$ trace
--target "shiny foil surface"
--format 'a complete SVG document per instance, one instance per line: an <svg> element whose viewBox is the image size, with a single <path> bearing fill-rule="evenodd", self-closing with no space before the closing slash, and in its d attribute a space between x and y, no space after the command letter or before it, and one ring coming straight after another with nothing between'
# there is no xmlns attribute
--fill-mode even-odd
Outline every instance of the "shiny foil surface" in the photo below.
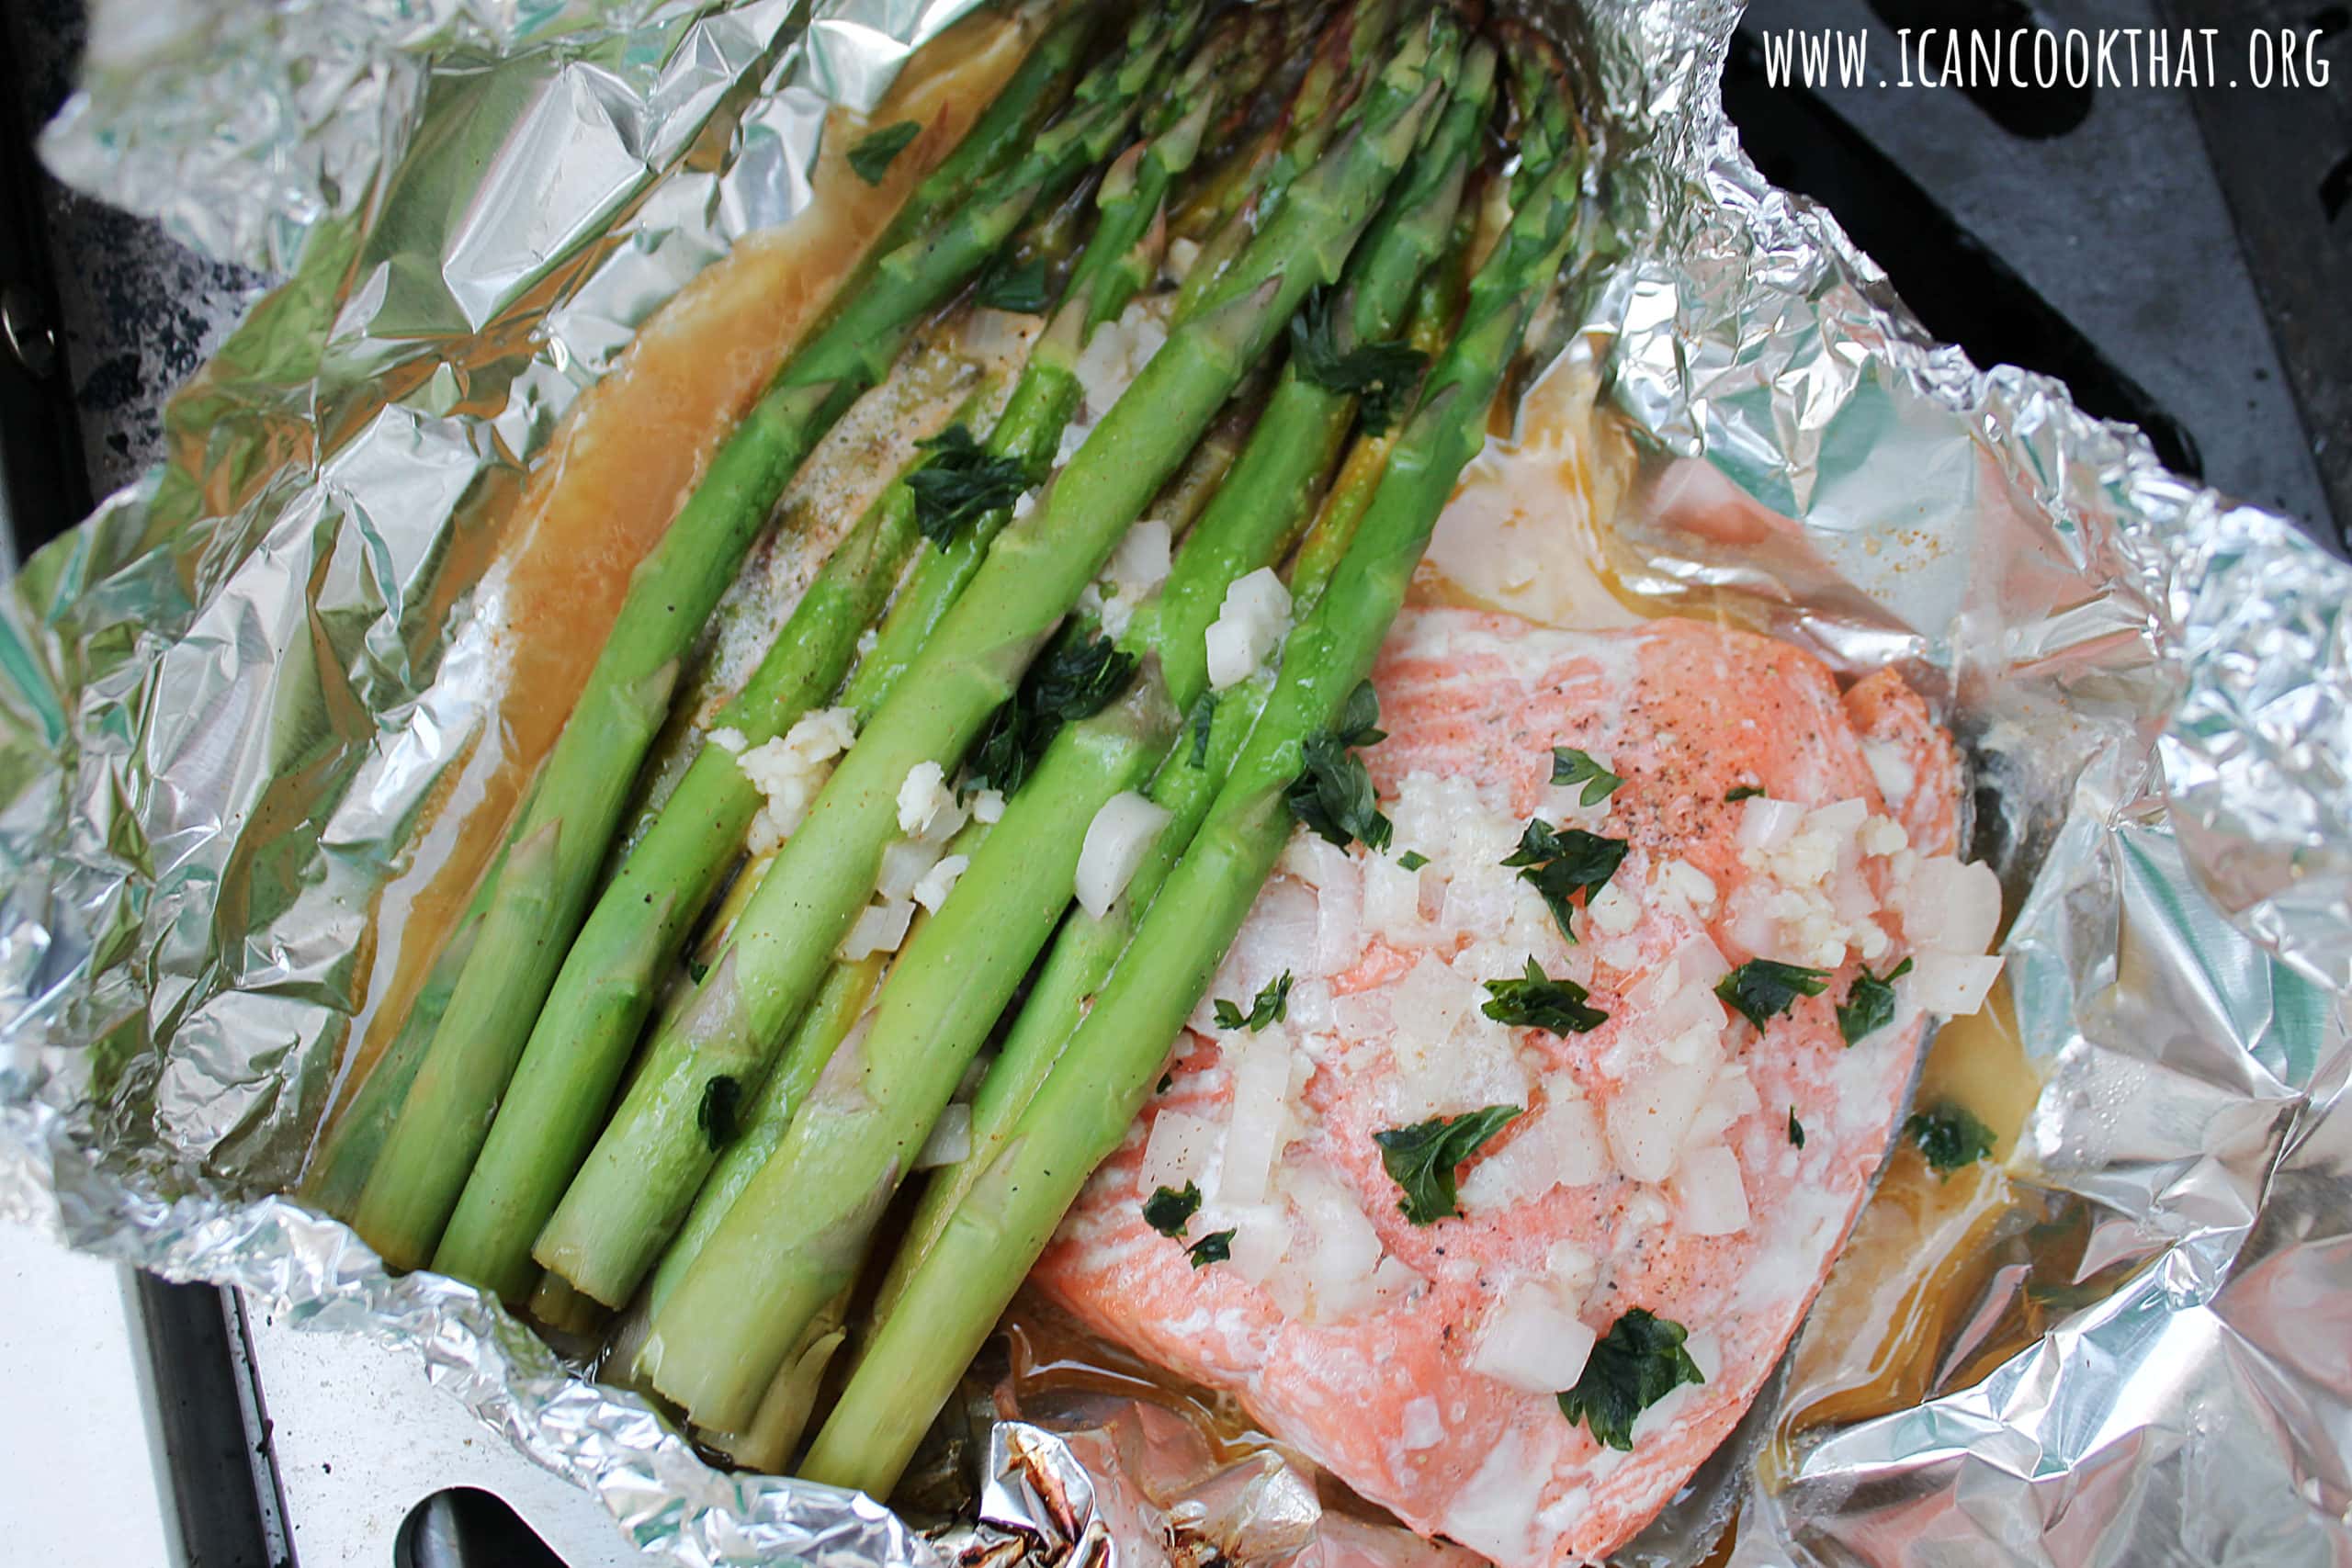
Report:
<svg viewBox="0 0 2352 1568"><path fill-rule="evenodd" d="M166 414L171 461L22 568L0 609L0 1202L98 1254L255 1292L283 1318L398 1345L507 1439L599 1495L639 1546L683 1563L1151 1562L1212 1549L1245 1566L1465 1559L1331 1510L1279 1451L1222 1461L1147 1401L1023 1411L1000 1392L971 1450L979 1519L926 1537L869 1502L815 1485L716 1472L639 1400L589 1382L492 1302L437 1276L389 1277L346 1229L287 1199L351 1032L370 906L464 742L495 708L497 674L467 635L480 554L451 550L484 490L514 481L645 320L740 238L797 212L827 105L865 103L967 0L752 0L741 4L181 0L100 8L85 86L42 142L52 168L214 253L288 275ZM1775 1442L1773 1393L1623 1561L1695 1562L1737 1506L1736 1564L2352 1564L2352 573L2283 521L2168 475L2136 433L2081 415L2058 384L1933 344L1826 215L1768 186L1740 153L1714 85L1737 8L1726 0L1591 0L1556 20L1581 57L1609 153L1599 184L1628 246L1593 311L1616 405L1651 454L1609 548L1622 582L1661 605L1726 603L1849 671L1896 662L1947 715L1975 771L1975 852L2003 874L2016 1032L2041 1082L2009 1178L2069 1248L1991 1270L1921 1402Z"/></svg>

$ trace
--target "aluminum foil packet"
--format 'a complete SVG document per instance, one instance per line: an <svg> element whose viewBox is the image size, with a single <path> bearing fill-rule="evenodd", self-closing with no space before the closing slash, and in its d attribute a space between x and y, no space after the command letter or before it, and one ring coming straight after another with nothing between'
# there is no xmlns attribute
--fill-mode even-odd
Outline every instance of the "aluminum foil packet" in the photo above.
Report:
<svg viewBox="0 0 2352 1568"><path fill-rule="evenodd" d="M1245 1566L1463 1559L1325 1508L1308 1473L1278 1452L1215 1464L1148 1403L1021 1409L1001 1390L975 1417L981 1517L940 1536L829 1488L714 1472L639 1399L591 1383L493 1303L435 1276L390 1277L345 1228L285 1198L352 1030L372 903L435 786L494 704L492 674L459 652L480 553L451 550L485 488L514 481L642 322L741 237L797 212L828 105L865 105L969 0L426 0L98 6L85 85L42 143L59 174L220 255L286 275L166 412L166 462L21 569L0 607L0 1208L46 1220L75 1246L176 1277L240 1285L286 1320L398 1345L532 1458L598 1494L640 1549L687 1564L1155 1561L1212 1551ZM2165 473L2137 433L2083 416L2056 383L1933 344L1829 217L1766 184L1739 151L1715 87L1737 9L1729 0L1589 0L1550 15L1587 64L1610 201L1629 243L1589 322L1612 401L1650 457L1608 545L1621 581L1660 603L1726 602L1849 671L1899 662L1950 717L1975 772L1976 851L2004 874L2014 1029L2040 1083L2009 1166L2064 1257L2016 1250L1951 1312L1932 1378L1903 1406L1791 1438L1773 1395L1623 1561L1692 1562L1738 1508L1736 1563L2352 1562L2352 573L2288 524Z"/></svg>

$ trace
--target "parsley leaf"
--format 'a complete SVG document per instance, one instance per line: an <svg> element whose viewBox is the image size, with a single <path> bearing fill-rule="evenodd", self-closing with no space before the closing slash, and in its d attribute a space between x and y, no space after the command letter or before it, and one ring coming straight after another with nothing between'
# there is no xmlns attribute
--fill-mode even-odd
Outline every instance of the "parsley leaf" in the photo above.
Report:
<svg viewBox="0 0 2352 1568"><path fill-rule="evenodd" d="M1404 1193L1398 1207L1414 1225L1424 1225L1458 1213L1456 1168L1523 1111L1521 1107L1496 1105L1452 1118L1438 1117L1407 1127L1374 1134L1385 1170Z"/></svg>
<svg viewBox="0 0 2352 1568"><path fill-rule="evenodd" d="M1528 957L1524 977L1484 981L1492 998L1481 1006L1485 1016L1509 1025L1540 1028L1559 1035L1589 1032L1607 1021L1607 1012L1588 1005L1589 990L1570 978L1549 979L1535 958Z"/></svg>
<svg viewBox="0 0 2352 1568"><path fill-rule="evenodd" d="M689 959L686 964L689 977L696 985L702 984L708 972L709 965L699 961Z"/></svg>
<svg viewBox="0 0 2352 1568"><path fill-rule="evenodd" d="M1181 1238L1191 1219L1202 1204L1203 1195L1195 1183L1188 1180L1181 1191L1161 1185L1142 1203L1142 1217L1153 1230L1165 1236Z"/></svg>
<svg viewBox="0 0 2352 1568"><path fill-rule="evenodd" d="M908 120L879 129L870 133L852 147L846 159L854 173L868 186L878 186L891 163L921 134L922 127L917 121Z"/></svg>
<svg viewBox="0 0 2352 1568"><path fill-rule="evenodd" d="M1907 1118L1904 1132L1915 1141L1930 1166L1941 1175L1991 1156L1997 1139L1992 1129L1964 1108L1947 1101Z"/></svg>
<svg viewBox="0 0 2352 1568"><path fill-rule="evenodd" d="M1237 1233L1234 1228L1206 1235L1187 1248L1193 1268L1197 1269L1209 1264L1227 1261L1230 1256L1230 1245Z"/></svg>
<svg viewBox="0 0 2352 1568"><path fill-rule="evenodd" d="M1398 857L1398 863L1401 868L1408 871L1418 871L1430 863L1428 857L1417 851L1408 850Z"/></svg>
<svg viewBox="0 0 2352 1568"><path fill-rule="evenodd" d="M707 1080L697 1107L696 1122L708 1148L717 1152L734 1138L738 1124L738 1114L742 1098L741 1082L731 1076L719 1075Z"/></svg>
<svg viewBox="0 0 2352 1568"><path fill-rule="evenodd" d="M1080 633L1063 637L1029 670L1013 699L999 706L967 758L971 787L993 787L1010 795L1025 781L1063 724L1089 717L1120 697L1137 670L1136 657L1118 649L1110 637L1090 638Z"/></svg>
<svg viewBox="0 0 2352 1568"><path fill-rule="evenodd" d="M1521 868L1521 879L1534 887L1551 910L1562 932L1572 944L1577 941L1570 923L1573 908L1569 899L1580 891L1589 898L1609 882L1628 852L1630 841L1594 834L1580 829L1557 829L1538 817L1527 822L1518 849L1500 863Z"/></svg>
<svg viewBox="0 0 2352 1568"><path fill-rule="evenodd" d="M1914 963L1907 957L1883 976L1872 976L1865 965L1860 969L1845 1001L1837 1006L1836 1012L1842 1038L1849 1047L1892 1021L1895 1011L1895 997L1892 982L1910 971Z"/></svg>
<svg viewBox="0 0 2352 1568"><path fill-rule="evenodd" d="M1799 996L1819 996L1826 987L1827 971L1758 958L1747 961L1724 976L1715 986L1715 995L1761 1030L1770 1019L1786 1011Z"/></svg>
<svg viewBox="0 0 2352 1568"><path fill-rule="evenodd" d="M1596 1441L1621 1451L1631 1451L1633 1427L1641 1413L1685 1383L1703 1384L1705 1378L1684 1348L1686 1329L1670 1320L1657 1317L1645 1308L1633 1308L1621 1316L1593 1347L1577 1385L1556 1396L1561 1412L1571 1423L1581 1419Z"/></svg>
<svg viewBox="0 0 2352 1568"><path fill-rule="evenodd" d="M1623 782L1623 778L1605 769L1587 752L1574 748L1554 747L1554 763L1551 783L1556 785L1586 784L1579 800L1585 807L1590 807L1608 798Z"/></svg>
<svg viewBox="0 0 2352 1568"><path fill-rule="evenodd" d="M1340 848L1358 840L1375 852L1388 846L1394 827L1379 810L1368 771L1349 748L1375 744L1385 736L1376 726L1378 699L1369 682L1363 682L1351 693L1333 730L1308 738L1302 750L1305 766L1285 791L1286 803L1295 819Z"/></svg>
<svg viewBox="0 0 2352 1568"><path fill-rule="evenodd" d="M1205 692L1196 704L1190 721L1191 745L1189 761L1191 768L1199 769L1205 767L1216 703L1216 693Z"/></svg>
<svg viewBox="0 0 2352 1568"><path fill-rule="evenodd" d="M1727 803L1736 803L1746 799L1764 796L1767 793L1761 786L1744 784L1736 786L1725 793L1723 799Z"/></svg>
<svg viewBox="0 0 2352 1568"><path fill-rule="evenodd" d="M1042 314L1050 303L1047 288L1047 269L1042 257L1024 264L992 267L983 277L976 292L976 301L983 307L1019 313Z"/></svg>
<svg viewBox="0 0 2352 1568"><path fill-rule="evenodd" d="M1802 1149L1805 1143L1805 1133L1797 1117L1794 1106L1791 1106L1788 1112L1787 1126L1787 1140L1792 1146Z"/></svg>
<svg viewBox="0 0 2352 1568"><path fill-rule="evenodd" d="M1294 982L1293 975L1286 970L1259 991L1246 1014L1233 1002L1219 998L1215 1003L1214 1013L1218 1028L1228 1031L1246 1027L1254 1032L1272 1022L1281 1021L1286 1015L1287 1002Z"/></svg>
<svg viewBox="0 0 2352 1568"><path fill-rule="evenodd" d="M1360 344L1344 351L1340 346L1340 325L1333 318L1333 298L1329 291L1319 291L1310 298L1290 324L1294 363L1304 379L1329 391L1360 395L1360 418L1363 431L1372 436L1383 434L1409 398L1427 364L1429 355L1400 340Z"/></svg>
<svg viewBox="0 0 2352 1568"><path fill-rule="evenodd" d="M929 458L907 476L905 482L915 500L917 528L937 547L945 548L967 526L990 512L1012 506L1027 487L1026 473L1018 459L992 455L959 422L919 445L930 454Z"/></svg>

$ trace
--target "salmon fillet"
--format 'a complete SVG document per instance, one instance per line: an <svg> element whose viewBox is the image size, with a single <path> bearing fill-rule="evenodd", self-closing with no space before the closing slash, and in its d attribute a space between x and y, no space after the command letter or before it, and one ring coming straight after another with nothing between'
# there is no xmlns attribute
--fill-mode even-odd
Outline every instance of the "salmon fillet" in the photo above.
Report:
<svg viewBox="0 0 2352 1568"><path fill-rule="evenodd" d="M1747 633L1672 619L1608 635L1563 633L1491 614L1427 608L1402 616L1374 672L1387 739L1363 753L1396 835L1386 854L1340 851L1300 830L1210 992L1247 1013L1259 988L1288 971L1287 1016L1261 1029L1219 1029L1204 1002L1162 1088L1040 1260L1035 1283L1091 1327L1191 1379L1236 1394L1260 1422L1423 1534L1445 1536L1507 1565L1597 1561L1642 1528L1740 1419L1803 1317L1889 1148L1923 1031L1922 1000L1900 979L1893 1019L1849 1048L1835 1011L1864 967L1882 976L1907 952L1905 912L1937 896L1937 941L1984 947L1991 926L1950 913L1953 891L1984 874L1952 862L1959 765L1921 700L1890 671L1845 692L1807 652ZM1679 1387L1639 1415L1626 1452L1604 1446L1555 1396L1630 1308L1680 1325L1703 1382ZM1412 1224L1374 1134L1493 1104L1524 1109L1462 1168L1458 1216ZM1626 841L1623 863L1575 909L1571 945L1533 888L1499 863L1533 817ZM1566 1035L1487 1020L1484 980L1521 976L1527 959L1583 984L1606 1021ZM1836 971L1760 1030L1715 1000L1724 971L1758 954ZM1604 800L1552 782L1555 747L1578 748L1623 780ZM1145 1223L1144 1201L1191 1180L1206 1200L1175 1237ZM1229 1229L1230 1258L1199 1266L1188 1248Z"/></svg>

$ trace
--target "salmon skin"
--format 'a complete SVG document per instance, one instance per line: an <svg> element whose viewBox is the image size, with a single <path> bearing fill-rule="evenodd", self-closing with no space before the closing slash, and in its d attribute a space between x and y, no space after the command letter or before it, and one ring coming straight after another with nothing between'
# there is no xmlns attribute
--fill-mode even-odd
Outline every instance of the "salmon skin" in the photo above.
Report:
<svg viewBox="0 0 2352 1568"><path fill-rule="evenodd" d="M1673 619L1611 634L1570 634L1483 612L1420 608L1402 616L1374 673L1387 739L1362 753L1396 833L1388 852L1340 851L1300 829L1211 989L1242 1014L1284 972L1292 977L1281 1021L1220 1029L1207 1001L1179 1043L1168 1079L1041 1258L1035 1282L1093 1329L1199 1383L1237 1394L1257 1420L1419 1532L1463 1543L1506 1567L1598 1561L1639 1531L1733 1428L1800 1324L1890 1146L1924 1029L1920 1002L1899 978L1891 1018L1848 1046L1836 1008L1912 951L1918 896L1983 874L1951 860L1960 781L1954 749L1900 677L1882 672L1842 693L1828 670L1804 651L1748 633ZM1557 1398L1592 1368L1593 1345L1634 1308L1680 1327L1696 1372L1632 1421L1629 1451L1605 1444ZM1459 1169L1457 1215L1414 1224L1374 1134L1491 1106L1520 1111ZM1530 818L1624 842L1606 886L1572 899L1572 944L1534 887L1502 863ZM1487 1018L1485 980L1522 976L1527 960L1588 987L1598 1027L1559 1033ZM1759 1028L1716 999L1725 971L1760 954L1827 970L1817 995L1798 995ZM1145 1221L1145 1201L1191 1186L1202 1202L1170 1235ZM1984 944L1992 931L1941 911L1937 940Z"/></svg>

